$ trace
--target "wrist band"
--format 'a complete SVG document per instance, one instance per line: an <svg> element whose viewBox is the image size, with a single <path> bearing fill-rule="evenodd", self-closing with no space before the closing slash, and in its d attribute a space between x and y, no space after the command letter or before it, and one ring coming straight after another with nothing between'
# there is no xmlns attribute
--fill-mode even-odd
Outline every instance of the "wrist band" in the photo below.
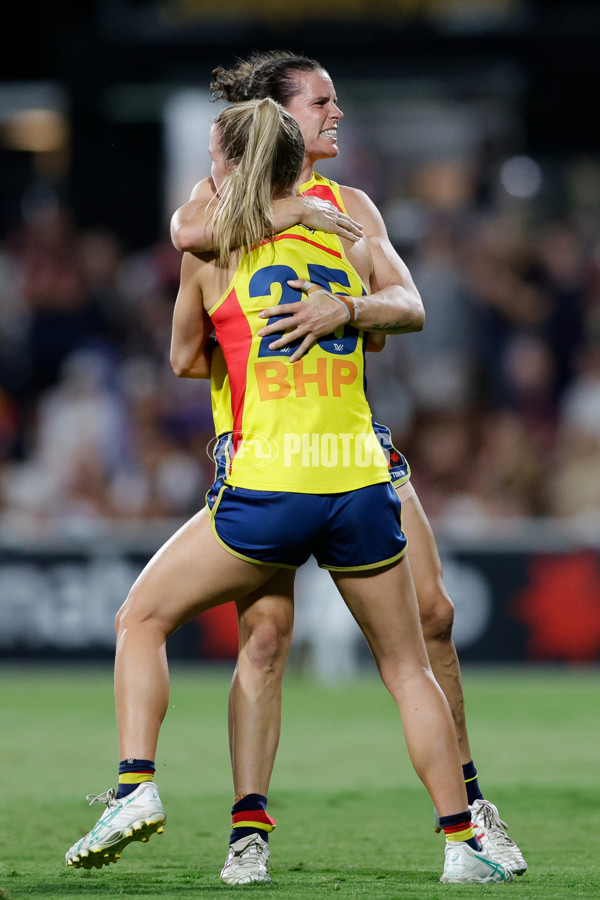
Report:
<svg viewBox="0 0 600 900"><path fill-rule="evenodd" d="M351 321L351 313L349 308L347 304L345 304L341 297L331 294L333 295L328 295L333 299L334 299L341 304L345 308L347 315L346 324Z"/></svg>
<svg viewBox="0 0 600 900"><path fill-rule="evenodd" d="M329 292L322 288L318 288L315 290L308 291L309 296L319 293L327 295L331 299L335 300L346 308L347 314L346 324L354 322L356 318L356 310L353 298L339 295Z"/></svg>
<svg viewBox="0 0 600 900"><path fill-rule="evenodd" d="M343 303L347 307L349 315L348 323L353 323L356 319L356 306L353 298L348 296L342 295L334 295L336 299Z"/></svg>

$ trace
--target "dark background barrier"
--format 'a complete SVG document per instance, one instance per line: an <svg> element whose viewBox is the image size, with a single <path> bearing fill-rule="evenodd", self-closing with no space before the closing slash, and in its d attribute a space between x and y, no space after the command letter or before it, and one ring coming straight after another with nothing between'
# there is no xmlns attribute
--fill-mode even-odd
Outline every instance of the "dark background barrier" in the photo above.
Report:
<svg viewBox="0 0 600 900"><path fill-rule="evenodd" d="M600 660L600 551L583 546L543 551L530 547L509 547L503 546L443 547L445 581L456 607L455 639L463 662L594 662ZM66 546L43 550L4 547L0 551L0 658L43 660L111 659L114 651L114 615L152 551L116 545L70 548ZM310 646L317 634L330 649L352 645L355 662L368 657L361 638L348 625L349 617L326 572L309 566L299 572L297 594L299 628L295 647ZM237 647L237 628L233 604L227 604L194 619L170 638L169 654L172 659L199 660L234 659Z"/></svg>

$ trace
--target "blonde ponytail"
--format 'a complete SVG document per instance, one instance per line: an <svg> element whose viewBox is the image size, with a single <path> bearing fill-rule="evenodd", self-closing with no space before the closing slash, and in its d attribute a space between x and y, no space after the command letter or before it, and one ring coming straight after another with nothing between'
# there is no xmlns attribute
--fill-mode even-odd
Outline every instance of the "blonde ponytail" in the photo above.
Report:
<svg viewBox="0 0 600 900"><path fill-rule="evenodd" d="M219 199L213 215L213 234L220 265L228 266L232 248L250 248L273 234L272 198L291 191L300 173L304 154L304 144L297 122L278 104L267 98L259 101L246 101L231 105L220 113L215 122L219 130L222 147L227 165L235 165L235 169L225 178L219 192Z"/></svg>

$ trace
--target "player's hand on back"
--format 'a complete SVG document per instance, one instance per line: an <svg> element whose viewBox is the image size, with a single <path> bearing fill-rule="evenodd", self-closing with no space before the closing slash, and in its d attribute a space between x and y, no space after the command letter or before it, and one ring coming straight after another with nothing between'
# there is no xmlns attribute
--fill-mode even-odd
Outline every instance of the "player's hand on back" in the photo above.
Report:
<svg viewBox="0 0 600 900"><path fill-rule="evenodd" d="M331 292L312 282L301 279L294 279L287 282L289 286L298 290L307 295L302 301L283 304L262 310L258 316L267 319L278 316L278 321L266 325L258 331L258 336L280 335L284 327L286 332L269 344L269 350L279 350L294 340L302 339L301 343L290 356L290 363L294 363L302 357L319 338L346 324L348 320L348 312L346 306Z"/></svg>
<svg viewBox="0 0 600 900"><path fill-rule="evenodd" d="M341 212L332 202L314 196L300 195L305 207L301 222L309 228L335 234L352 241L359 241L363 235L363 226L345 213Z"/></svg>

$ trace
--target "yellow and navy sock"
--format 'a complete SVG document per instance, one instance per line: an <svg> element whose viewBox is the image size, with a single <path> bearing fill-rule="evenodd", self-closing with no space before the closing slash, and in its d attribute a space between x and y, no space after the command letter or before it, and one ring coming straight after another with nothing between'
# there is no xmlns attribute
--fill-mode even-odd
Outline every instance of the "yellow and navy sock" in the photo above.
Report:
<svg viewBox="0 0 600 900"><path fill-rule="evenodd" d="M265 841L268 842L269 834L276 826L275 820L266 813L267 797L259 794L248 794L232 806L232 830L230 838L231 845L241 838L256 833Z"/></svg>
<svg viewBox="0 0 600 900"><path fill-rule="evenodd" d="M471 805L478 799L483 799L483 795L478 784L477 775L477 771L472 760L462 766L464 779L467 792L469 806Z"/></svg>
<svg viewBox="0 0 600 900"><path fill-rule="evenodd" d="M141 783L154 780L155 764L153 760L148 760L129 758L119 762L119 780L116 798L119 799L134 791Z"/></svg>
<svg viewBox="0 0 600 900"><path fill-rule="evenodd" d="M481 846L473 828L469 811L468 810L463 813L447 816L440 816L440 826L444 833L447 840L451 842L465 842L473 849L477 851L481 851Z"/></svg>

